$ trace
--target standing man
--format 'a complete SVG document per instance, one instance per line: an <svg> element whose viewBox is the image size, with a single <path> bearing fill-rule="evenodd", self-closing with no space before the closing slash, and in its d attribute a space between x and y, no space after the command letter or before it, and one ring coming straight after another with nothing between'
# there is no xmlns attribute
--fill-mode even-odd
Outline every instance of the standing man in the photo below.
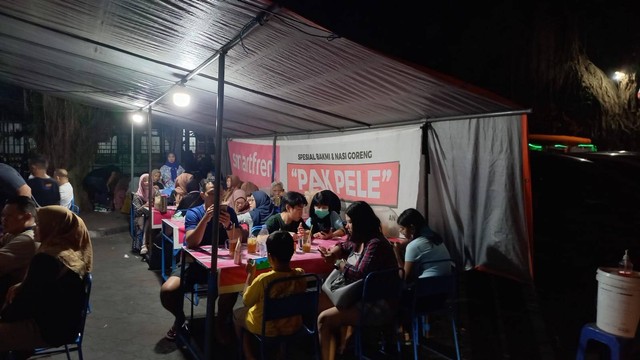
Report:
<svg viewBox="0 0 640 360"><path fill-rule="evenodd" d="M66 169L59 168L54 171L54 177L57 182L59 186L60 200L60 205L69 209L74 198L73 188L68 178L68 173Z"/></svg>
<svg viewBox="0 0 640 360"><path fill-rule="evenodd" d="M32 191L32 195L38 206L59 205L60 203L60 195L58 183L49 177L46 172L48 164L47 160L42 155L37 155L30 158L29 162L32 178L28 179L27 182Z"/></svg>
<svg viewBox="0 0 640 360"><path fill-rule="evenodd" d="M36 222L36 205L30 197L22 196L16 196L8 200L2 209L1 218L2 223L5 233L0 240L0 298L4 299L8 288L22 281L25 276L31 260L35 254L38 246L34 239L34 229Z"/></svg>

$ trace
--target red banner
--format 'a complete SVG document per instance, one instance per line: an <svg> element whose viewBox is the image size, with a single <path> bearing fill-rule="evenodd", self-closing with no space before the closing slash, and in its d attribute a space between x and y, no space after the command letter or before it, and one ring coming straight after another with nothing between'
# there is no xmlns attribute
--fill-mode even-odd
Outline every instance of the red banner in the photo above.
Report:
<svg viewBox="0 0 640 360"><path fill-rule="evenodd" d="M244 182L248 181L252 182L261 188L268 188L271 184L272 167L274 166L274 161L272 161L273 149L272 145L250 143L239 141L228 141L229 156L233 175L237 175ZM278 172L279 146L276 146L275 174L277 179Z"/></svg>
<svg viewBox="0 0 640 360"><path fill-rule="evenodd" d="M287 163L287 190L303 192L308 191L312 192L325 189L333 191L341 198L348 201L363 200L371 204L396 207L398 203L398 191L400 162L391 162L360 164L309 164Z"/></svg>

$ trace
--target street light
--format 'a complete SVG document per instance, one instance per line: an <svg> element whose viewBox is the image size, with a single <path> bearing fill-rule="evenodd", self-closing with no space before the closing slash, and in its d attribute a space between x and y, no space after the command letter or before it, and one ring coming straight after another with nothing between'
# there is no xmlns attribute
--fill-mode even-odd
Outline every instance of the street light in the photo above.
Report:
<svg viewBox="0 0 640 360"><path fill-rule="evenodd" d="M627 76L627 74L623 72L619 71L615 71L614 76L613 74L613 79L618 82L619 82L626 78Z"/></svg>

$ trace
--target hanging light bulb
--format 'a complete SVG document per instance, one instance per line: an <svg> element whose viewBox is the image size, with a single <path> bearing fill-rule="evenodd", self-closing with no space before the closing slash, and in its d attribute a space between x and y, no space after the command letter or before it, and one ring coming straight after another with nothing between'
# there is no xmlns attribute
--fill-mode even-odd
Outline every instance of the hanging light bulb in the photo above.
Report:
<svg viewBox="0 0 640 360"><path fill-rule="evenodd" d="M191 98L189 94L185 91L185 89L184 85L180 85L176 90L173 95L173 101L175 105L181 107L185 107L189 106Z"/></svg>
<svg viewBox="0 0 640 360"><path fill-rule="evenodd" d="M138 124L143 122L145 118L145 116L139 112L136 112L132 114L131 119L134 121L132 122L138 123Z"/></svg>

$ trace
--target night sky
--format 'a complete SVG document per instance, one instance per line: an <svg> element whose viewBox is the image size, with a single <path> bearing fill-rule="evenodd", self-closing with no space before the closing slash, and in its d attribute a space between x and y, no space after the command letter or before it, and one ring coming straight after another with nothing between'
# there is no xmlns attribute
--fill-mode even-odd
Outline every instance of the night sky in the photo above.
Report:
<svg viewBox="0 0 640 360"><path fill-rule="evenodd" d="M591 60L607 74L619 69L637 71L640 60L640 1L603 1L599 0L583 1L491 1L487 2L464 0L411 2L314 0L288 0L281 2L287 7L345 37L387 54L419 64L493 91L527 106L530 102L527 81L513 74L526 71L516 58L532 56L530 46L535 22L576 23L580 39ZM540 9L546 9L547 17L539 17Z"/></svg>

